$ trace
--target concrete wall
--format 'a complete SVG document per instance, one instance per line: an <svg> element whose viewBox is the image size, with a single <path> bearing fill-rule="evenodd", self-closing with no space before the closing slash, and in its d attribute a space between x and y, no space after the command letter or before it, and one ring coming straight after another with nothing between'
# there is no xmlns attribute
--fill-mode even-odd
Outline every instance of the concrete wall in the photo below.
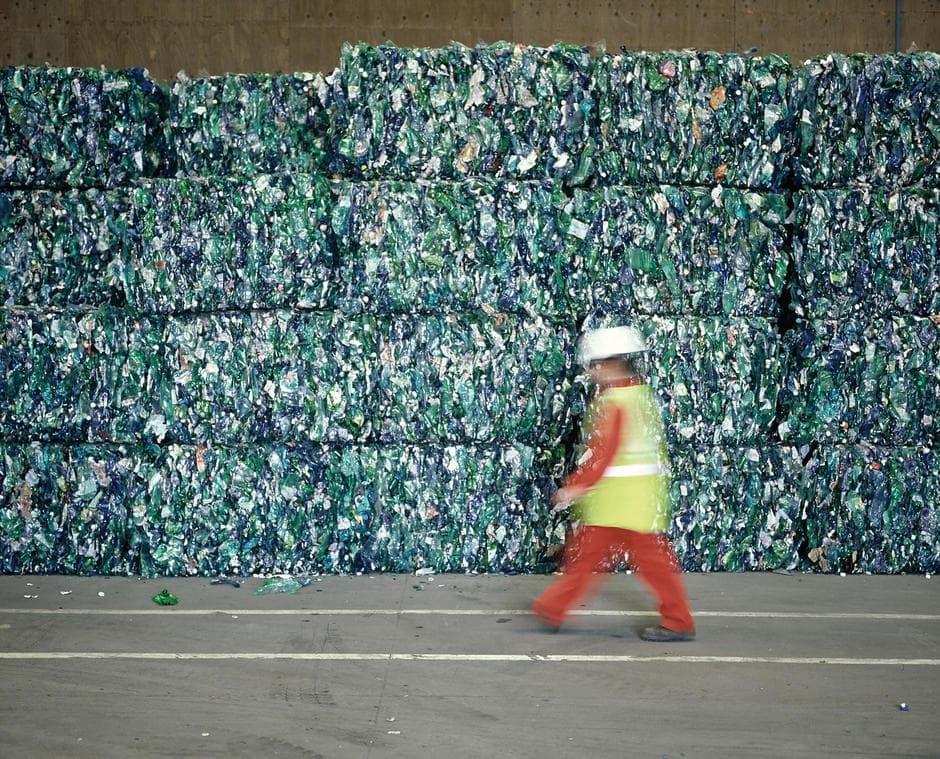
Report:
<svg viewBox="0 0 940 759"><path fill-rule="evenodd" d="M169 78L182 68L191 75L256 71L331 70L336 64L343 41L393 42L403 46L439 46L453 39L468 44L506 40L545 45L557 40L583 44L605 43L610 48L656 49L694 47L727 51L758 47L762 52L789 53L795 61L829 52L883 52L895 50L895 0L595 0L341 0L77 0L0 0L0 63L123 67L144 65L157 77ZM940 49L940 0L902 0L901 50L915 42L920 49Z"/></svg>

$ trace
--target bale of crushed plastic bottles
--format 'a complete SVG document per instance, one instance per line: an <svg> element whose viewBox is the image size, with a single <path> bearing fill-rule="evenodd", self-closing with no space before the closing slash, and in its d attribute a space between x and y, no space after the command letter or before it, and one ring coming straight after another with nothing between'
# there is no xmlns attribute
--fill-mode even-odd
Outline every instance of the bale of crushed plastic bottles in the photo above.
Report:
<svg viewBox="0 0 940 759"><path fill-rule="evenodd" d="M798 114L799 147L794 161L796 181L805 187L840 187L862 184L881 186L899 186L920 183L935 187L940 185L940 118L937 111L940 98L940 56L935 51L909 54L850 55L833 54L808 61L798 71L791 100Z"/></svg>
<svg viewBox="0 0 940 759"><path fill-rule="evenodd" d="M567 270L559 281L573 314L599 310L652 315L695 316L727 315L772 317L776 315L788 267L786 221L788 214L786 195L723 188L689 188L674 186L640 188L610 187L599 190L576 190L572 203L565 207Z"/></svg>
<svg viewBox="0 0 940 759"><path fill-rule="evenodd" d="M179 78L171 88L167 132L176 170L180 176L249 176L282 172L309 173L321 171L327 164L332 89L329 80L319 73L256 74L233 74L195 79Z"/></svg>
<svg viewBox="0 0 940 759"><path fill-rule="evenodd" d="M940 564L940 466L935 450L929 447L896 447L823 445L813 451L806 463L801 488L805 505L806 567L827 572L871 572L875 573L936 572Z"/></svg>
<svg viewBox="0 0 940 759"><path fill-rule="evenodd" d="M598 111L598 176L604 184L685 184L774 190L785 186L796 145L795 117L790 94L795 71L787 59L777 56L753 56L690 51L657 53L637 52L601 56L595 66L595 87Z"/></svg>
<svg viewBox="0 0 940 759"><path fill-rule="evenodd" d="M137 310L155 312L204 311L280 307L323 308L328 305L333 266L333 253L328 227L331 202L329 185L324 179L303 174L145 181L132 192L135 239L123 268L122 284L128 303Z"/></svg>
<svg viewBox="0 0 940 759"><path fill-rule="evenodd" d="M386 320L381 328L381 375L377 392L381 406L378 438L385 442L448 442L557 444L570 435L572 422L570 413L576 392L573 369L573 343L571 331L555 327L540 320L520 319L509 315L466 314L443 316L416 316Z"/></svg>
<svg viewBox="0 0 940 759"><path fill-rule="evenodd" d="M5 379L0 385L0 440L78 442L90 440L133 440L143 433L162 368L163 332L161 320L146 316L134 316L112 306L96 309L71 309L60 311L0 310L0 373Z"/></svg>
<svg viewBox="0 0 940 759"><path fill-rule="evenodd" d="M802 191L794 196L795 215L792 248L794 271L791 303L795 313L805 318L822 317L905 314L926 316L940 313L940 217L940 191L913 187L896 190L864 188Z"/></svg>
<svg viewBox="0 0 940 759"><path fill-rule="evenodd" d="M533 179L550 177L572 184L584 183L593 173L593 147L591 125L595 107L591 86L592 60L586 48L558 44L547 49L504 43L468 47L454 43L442 48L399 48L388 45L343 45L336 88L333 145L334 170L342 176L381 179L454 178L481 176Z"/></svg>
<svg viewBox="0 0 940 759"><path fill-rule="evenodd" d="M834 443L865 442L882 445L910 445L927 444L937 439L937 418L940 412L940 326L932 318L905 316L884 317L861 316L837 320L800 320L785 338L789 366L780 392L781 417L778 429L781 439L794 445L822 441Z"/></svg>
<svg viewBox="0 0 940 759"><path fill-rule="evenodd" d="M0 191L0 306L5 308L29 306L38 308L122 304L125 300L121 277L131 246L130 192L126 190L83 190L68 191L29 190L25 191Z"/></svg>
<svg viewBox="0 0 940 759"><path fill-rule="evenodd" d="M0 69L0 188L98 188L124 186L141 177L154 176L168 169L163 126L167 113L167 92L142 69L115 70L71 68L8 66Z"/></svg>
<svg viewBox="0 0 940 759"><path fill-rule="evenodd" d="M229 444L293 441L352 441L370 438L378 407L379 339L375 317L347 318L332 312L274 310L204 314L168 318L164 338L162 375L148 428L158 439L181 443L211 442Z"/></svg>

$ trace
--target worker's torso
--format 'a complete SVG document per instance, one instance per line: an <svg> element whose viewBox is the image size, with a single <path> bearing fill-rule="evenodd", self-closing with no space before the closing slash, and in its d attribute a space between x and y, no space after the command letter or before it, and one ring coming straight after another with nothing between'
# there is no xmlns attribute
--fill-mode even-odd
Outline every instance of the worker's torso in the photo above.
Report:
<svg viewBox="0 0 940 759"><path fill-rule="evenodd" d="M608 404L612 404L621 411L623 421L617 450L613 460L598 483L583 497L578 506L577 515L585 524L623 528L643 532L663 532L667 529L669 504L667 462L662 421L650 387L644 384L625 387L608 388L598 396L589 412L589 423Z"/></svg>

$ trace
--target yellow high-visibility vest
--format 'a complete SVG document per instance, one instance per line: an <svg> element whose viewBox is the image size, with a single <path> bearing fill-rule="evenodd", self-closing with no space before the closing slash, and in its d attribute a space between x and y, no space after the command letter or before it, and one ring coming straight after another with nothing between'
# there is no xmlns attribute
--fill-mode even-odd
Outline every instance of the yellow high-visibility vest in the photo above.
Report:
<svg viewBox="0 0 940 759"><path fill-rule="evenodd" d="M597 397L588 412L588 420L594 419L611 404L619 409L625 418L616 455L600 479L576 505L575 515L587 525L615 527L648 533L666 531L669 520L669 495L668 462L662 420L650 387L644 383L625 387L608 388Z"/></svg>

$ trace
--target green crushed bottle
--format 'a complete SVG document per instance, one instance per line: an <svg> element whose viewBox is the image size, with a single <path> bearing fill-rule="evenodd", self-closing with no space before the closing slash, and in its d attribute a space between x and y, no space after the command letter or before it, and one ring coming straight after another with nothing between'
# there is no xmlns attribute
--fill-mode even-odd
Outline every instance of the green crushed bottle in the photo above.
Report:
<svg viewBox="0 0 940 759"><path fill-rule="evenodd" d="M177 597L166 589L164 589L160 592L152 597L153 602L162 606L173 606L178 605L179 601Z"/></svg>

